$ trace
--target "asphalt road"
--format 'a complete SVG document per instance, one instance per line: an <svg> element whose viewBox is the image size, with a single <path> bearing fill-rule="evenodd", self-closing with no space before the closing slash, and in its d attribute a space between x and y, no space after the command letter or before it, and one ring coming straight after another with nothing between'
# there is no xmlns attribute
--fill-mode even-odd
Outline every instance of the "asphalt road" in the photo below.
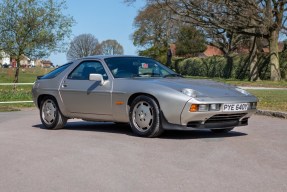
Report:
<svg viewBox="0 0 287 192"><path fill-rule="evenodd" d="M134 137L128 127L116 125L109 123L92 123L75 120L69 122L66 129L58 130L46 130L41 127L37 109L18 112L0 113L0 191L7 192L70 192L101 191L145 192L194 191L206 192L211 191L230 192L234 191L243 192L266 192L287 192L287 120L255 115L251 118L249 126L237 128L228 134L215 135L207 131L176 132L172 131L166 133L160 138L151 139Z"/></svg>

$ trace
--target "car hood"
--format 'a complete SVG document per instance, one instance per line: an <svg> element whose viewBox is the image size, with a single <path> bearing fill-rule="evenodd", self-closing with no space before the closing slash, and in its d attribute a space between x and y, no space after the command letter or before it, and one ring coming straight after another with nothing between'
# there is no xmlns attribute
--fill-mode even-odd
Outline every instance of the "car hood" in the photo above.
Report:
<svg viewBox="0 0 287 192"><path fill-rule="evenodd" d="M185 88L193 89L194 90L198 92L200 96L211 97L231 97L246 96L246 95L238 91L235 86L230 85L210 80L197 80L181 78L163 78L161 79L151 79L147 80L152 82L150 83L152 83L167 87L180 91Z"/></svg>

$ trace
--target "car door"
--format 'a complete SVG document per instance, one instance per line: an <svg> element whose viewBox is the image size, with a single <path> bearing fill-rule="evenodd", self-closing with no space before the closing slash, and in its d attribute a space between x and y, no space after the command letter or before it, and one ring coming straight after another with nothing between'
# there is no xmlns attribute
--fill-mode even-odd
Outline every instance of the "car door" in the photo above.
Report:
<svg viewBox="0 0 287 192"><path fill-rule="evenodd" d="M80 114L81 117L84 114L92 114L100 116L111 116L111 81L109 81L107 74L101 62L93 60L89 61L84 61L79 64L62 82L60 86L60 93L64 104L67 110L71 113ZM89 80L89 75L90 73L102 74L105 81L102 86L99 81L93 81Z"/></svg>

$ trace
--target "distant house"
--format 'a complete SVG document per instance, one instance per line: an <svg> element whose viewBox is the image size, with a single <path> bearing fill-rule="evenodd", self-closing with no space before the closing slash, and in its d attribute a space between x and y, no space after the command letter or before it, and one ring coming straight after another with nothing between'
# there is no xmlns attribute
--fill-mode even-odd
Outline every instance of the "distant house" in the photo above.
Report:
<svg viewBox="0 0 287 192"><path fill-rule="evenodd" d="M2 65L7 64L5 65L10 65L10 56L3 51L1 51L0 54L0 64Z"/></svg>
<svg viewBox="0 0 287 192"><path fill-rule="evenodd" d="M284 42L278 42L278 52L282 52L284 49ZM270 52L269 47L265 46L267 47L264 47L262 48L262 52L267 53L269 53Z"/></svg>
<svg viewBox="0 0 287 192"><path fill-rule="evenodd" d="M8 65L14 68L18 67L17 66L17 63L15 57L9 57L11 56L2 51L1 53L0 51L0 64L3 65ZM34 61L27 57L28 56L22 55L20 58L20 66L24 68L27 67L33 66L34 65Z"/></svg>
<svg viewBox="0 0 287 192"><path fill-rule="evenodd" d="M198 54L198 57L203 58L215 56L224 56L224 52L220 49L216 47L211 45L207 45L206 48L207 49L203 52ZM235 53L240 54L249 54L250 52L249 48L250 49L247 45L243 46L245 45L238 47L235 51ZM260 50L258 51L265 53L269 53L269 47L268 43L264 42L264 44L260 46L262 47L258 49ZM174 44L170 44L170 48L173 56L176 56L176 45ZM278 42L278 51L280 52L284 51L284 42Z"/></svg>
<svg viewBox="0 0 287 192"><path fill-rule="evenodd" d="M31 59L24 55L23 54L20 58L20 66L24 68L29 67L30 65ZM11 62L11 64L13 68L16 68L17 67L17 63L15 58L11 57L10 56Z"/></svg>
<svg viewBox="0 0 287 192"><path fill-rule="evenodd" d="M199 57L206 58L204 57L218 56L222 56L224 55L223 51L216 47L211 45L207 45L206 47L207 47L205 51L204 52L199 54Z"/></svg>
<svg viewBox="0 0 287 192"><path fill-rule="evenodd" d="M170 49L173 57L174 56L176 55L176 45L174 44L170 44Z"/></svg>
<svg viewBox="0 0 287 192"><path fill-rule="evenodd" d="M258 45L257 46L258 51L262 53L269 53L270 51L269 47L269 43L266 39L265 41L263 41ZM243 46L239 46L235 51L236 53L241 54L249 54L250 52L250 47L247 46L249 45L241 45ZM278 51L280 52L284 51L284 42L278 42Z"/></svg>
<svg viewBox="0 0 287 192"><path fill-rule="evenodd" d="M24 55L22 55L20 59L20 66L23 67L29 67L30 65L31 59Z"/></svg>
<svg viewBox="0 0 287 192"><path fill-rule="evenodd" d="M218 48L214 46L210 45L207 45L206 48L207 49L203 52L198 54L198 57L205 58L205 57L218 56L222 56L224 55L223 51L222 51ZM174 44L170 44L170 48L173 56L177 55L176 54L176 45Z"/></svg>
<svg viewBox="0 0 287 192"><path fill-rule="evenodd" d="M34 61L34 66L38 67L49 68L53 67L53 63L49 60L44 60L38 59Z"/></svg>
<svg viewBox="0 0 287 192"><path fill-rule="evenodd" d="M41 63L42 63L42 67L45 68L49 68L53 67L53 63L49 60L42 60Z"/></svg>
<svg viewBox="0 0 287 192"><path fill-rule="evenodd" d="M207 49L202 53L198 56L200 57L204 57L219 56L223 56L224 54L224 52L220 50L220 49L216 47L211 45L207 45ZM249 54L250 52L250 48L245 46L240 46L242 47L238 47L235 51L237 54ZM259 51L265 53L269 53L269 49L268 44L264 44L262 48L259 48ZM282 42L278 42L278 51L281 52L284 50L284 43Z"/></svg>

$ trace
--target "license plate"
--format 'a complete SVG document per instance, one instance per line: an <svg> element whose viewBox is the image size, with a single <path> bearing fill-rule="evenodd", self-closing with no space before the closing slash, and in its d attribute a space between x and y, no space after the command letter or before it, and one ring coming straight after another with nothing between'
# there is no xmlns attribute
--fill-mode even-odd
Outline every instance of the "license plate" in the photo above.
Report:
<svg viewBox="0 0 287 192"><path fill-rule="evenodd" d="M223 107L223 111L244 111L248 110L249 104L247 103L240 103L236 104L224 104Z"/></svg>

